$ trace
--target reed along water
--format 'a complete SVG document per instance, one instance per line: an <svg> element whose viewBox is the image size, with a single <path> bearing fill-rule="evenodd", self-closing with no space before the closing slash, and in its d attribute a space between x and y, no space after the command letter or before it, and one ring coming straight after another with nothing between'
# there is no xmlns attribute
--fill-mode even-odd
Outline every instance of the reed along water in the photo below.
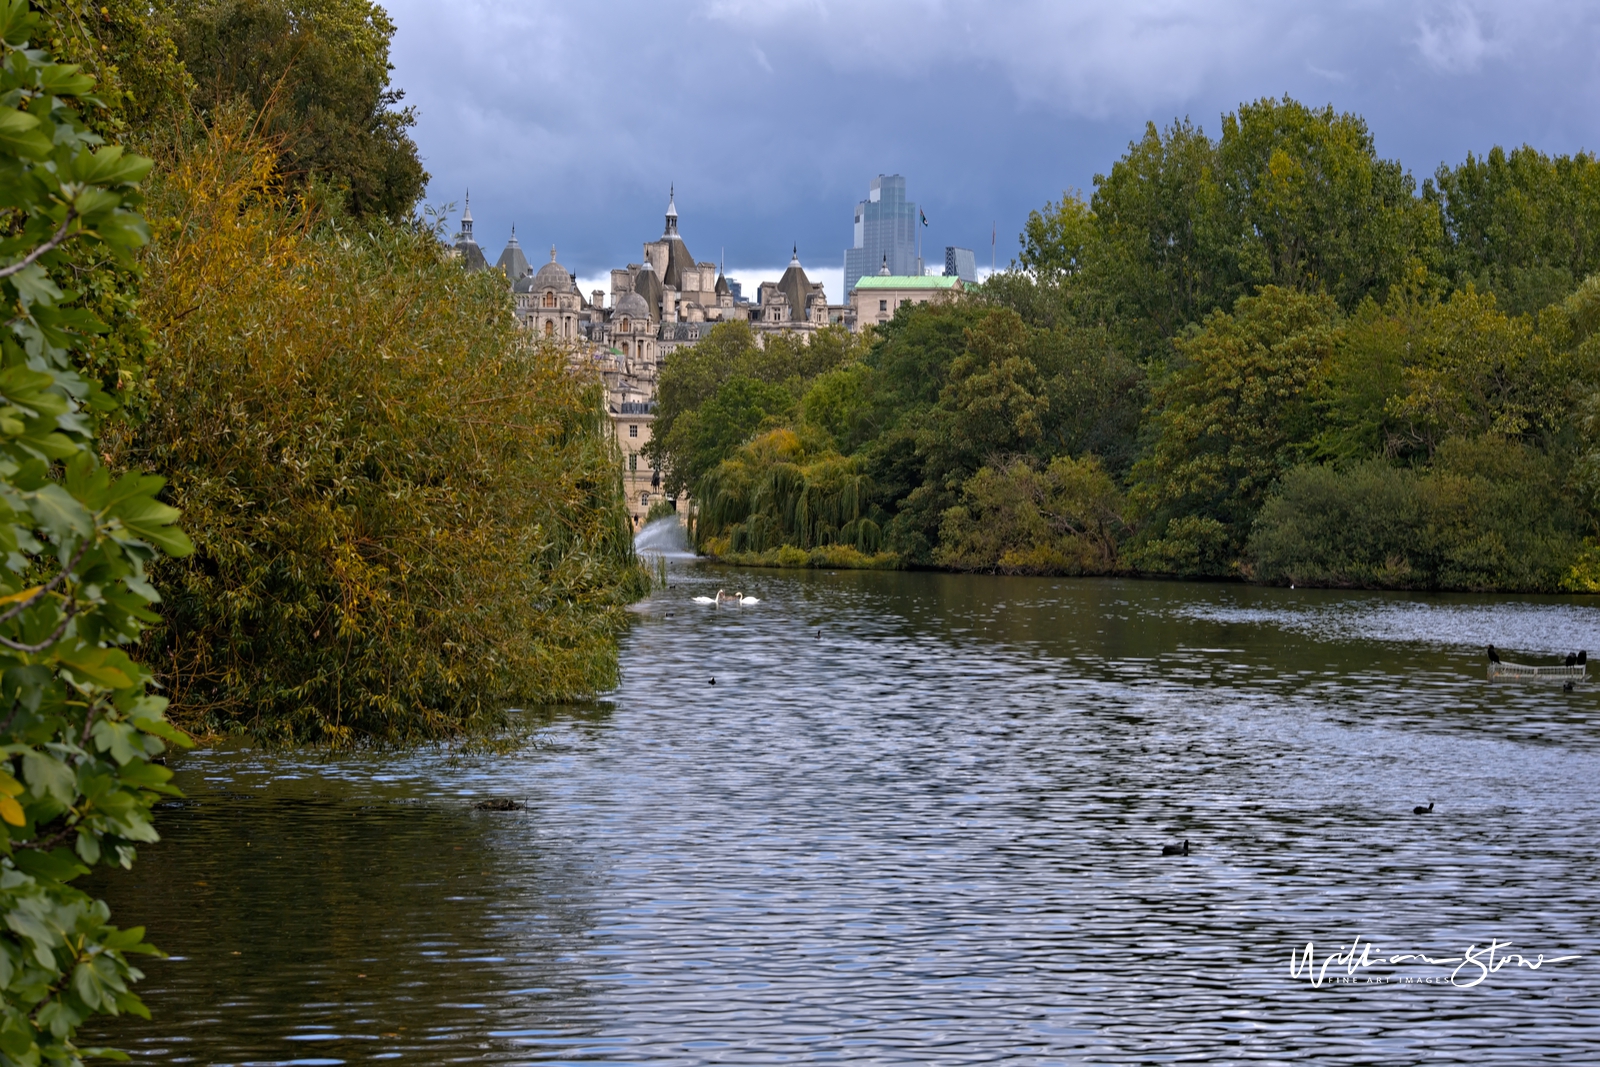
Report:
<svg viewBox="0 0 1600 1067"><path fill-rule="evenodd" d="M86 1037L130 1049L138 1062L223 1064L776 1063L1035 1064L1290 1061L1358 1064L1600 1062L1600 687L1486 683L1484 646L1493 642L1507 659L1554 664L1567 651L1600 652L1600 613L1584 599L1381 595L1137 581L1018 579L903 573L734 571L677 562L623 643L621 687L596 705L533 717L534 736L513 752L331 756L217 748L175 761L188 800L160 814L164 841L105 884L120 923L145 923L171 959L150 961L142 990L155 1021L113 1020ZM742 609L693 604L721 588L761 599ZM514 798L521 811L476 811L486 798Z"/></svg>

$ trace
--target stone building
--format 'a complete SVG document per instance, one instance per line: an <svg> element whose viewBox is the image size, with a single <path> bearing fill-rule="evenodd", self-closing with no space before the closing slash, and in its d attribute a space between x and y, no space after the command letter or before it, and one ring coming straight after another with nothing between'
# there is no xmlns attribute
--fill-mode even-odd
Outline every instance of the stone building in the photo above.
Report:
<svg viewBox="0 0 1600 1067"><path fill-rule="evenodd" d="M902 304L935 302L947 300L964 291L965 286L961 278L954 276L891 276L885 259L877 275L859 278L851 294L851 303L854 311L853 328L859 331L889 321Z"/></svg>
<svg viewBox="0 0 1600 1067"><path fill-rule="evenodd" d="M799 262L797 246L792 251L791 263L777 282L762 282L758 289L758 309L751 321L759 332L790 330L811 332L830 323L828 303L822 285L810 281Z"/></svg>
<svg viewBox="0 0 1600 1067"><path fill-rule="evenodd" d="M678 229L678 214L671 190L661 238L643 243L641 260L610 271L610 307L601 289L584 298L575 276L558 262L552 246L550 260L533 273L514 231L495 266L504 273L511 288L518 320L530 331L567 347L572 367L597 375L604 384L606 409L624 465L624 486L633 523L639 527L652 504L663 499L660 475L641 451L652 438L657 380L662 363L676 348L697 343L720 322L748 321L758 340L785 331L809 334L828 324L853 322L854 310L848 305L829 305L822 286L809 280L799 262L797 248L780 281L761 284L756 305L741 299L717 263L695 260ZM468 269L488 269L488 261L473 239L470 210L463 214L462 230L452 251Z"/></svg>
<svg viewBox="0 0 1600 1067"><path fill-rule="evenodd" d="M457 236L457 240L451 251L452 255L461 259L466 270L470 271L487 268L487 259L473 237L473 221L470 209L470 193L468 193L461 221L461 229Z"/></svg>

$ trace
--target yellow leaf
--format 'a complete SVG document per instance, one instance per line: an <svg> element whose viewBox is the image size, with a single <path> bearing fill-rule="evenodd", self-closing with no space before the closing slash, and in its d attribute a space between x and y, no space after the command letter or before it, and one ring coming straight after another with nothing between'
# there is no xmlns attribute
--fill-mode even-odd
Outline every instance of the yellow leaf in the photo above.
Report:
<svg viewBox="0 0 1600 1067"><path fill-rule="evenodd" d="M0 605L25 600L34 595L44 587L40 586L36 586L0 598Z"/></svg>
<svg viewBox="0 0 1600 1067"><path fill-rule="evenodd" d="M21 807L16 800L8 796L0 799L0 819L13 826L23 826L26 821L25 816Z"/></svg>
<svg viewBox="0 0 1600 1067"><path fill-rule="evenodd" d="M15 797L24 792L24 786L8 772L0 770L0 794L9 797Z"/></svg>

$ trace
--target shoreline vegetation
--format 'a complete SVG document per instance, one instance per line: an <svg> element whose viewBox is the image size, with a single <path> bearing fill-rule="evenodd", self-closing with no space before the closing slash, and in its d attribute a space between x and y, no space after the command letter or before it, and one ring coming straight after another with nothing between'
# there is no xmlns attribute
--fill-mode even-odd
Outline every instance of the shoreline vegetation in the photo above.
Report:
<svg viewBox="0 0 1600 1067"><path fill-rule="evenodd" d="M113 926L109 906L73 883L96 869L131 868L140 846L157 841L154 807L176 794L165 753L204 737L243 735L265 744L351 748L505 736L515 709L588 696L614 685L626 606L651 587L633 549L618 450L603 414L600 383L569 374L565 352L519 329L502 275L465 273L443 243L440 216L415 214L427 179L408 131L415 118L389 86L391 22L370 0L107 0L101 5L0 0L0 177L8 223L0 248L0 299L9 308L0 346L0 685L8 711L0 728L0 1061L70 1065L125 1054L77 1045L77 1030L95 1015L149 1015L135 992L137 955L160 955L139 926Z"/></svg>
<svg viewBox="0 0 1600 1067"><path fill-rule="evenodd" d="M1551 157L1525 146L1442 166L1420 183L1397 161L1379 159L1362 118L1281 98L1241 105L1212 137L1188 120L1146 130L1084 196L1072 192L1030 214L1017 261L953 301L899 306L892 320L859 337L829 326L807 346L782 338L761 348L743 324L723 324L663 366L652 451L668 491L692 497L689 531L696 552L728 563L764 566L891 566L1002 574L1155 576L1351 588L1504 592L1600 592L1600 164L1590 154Z"/></svg>

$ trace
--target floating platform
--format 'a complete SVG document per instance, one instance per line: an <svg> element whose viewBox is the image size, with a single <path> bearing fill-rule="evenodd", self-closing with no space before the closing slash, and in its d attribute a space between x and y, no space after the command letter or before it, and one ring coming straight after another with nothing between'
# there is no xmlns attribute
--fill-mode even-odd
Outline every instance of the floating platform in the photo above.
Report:
<svg viewBox="0 0 1600 1067"><path fill-rule="evenodd" d="M1505 662L1489 662L1488 667L1488 680L1492 682L1497 680L1514 681L1587 681L1587 664L1547 666L1536 666Z"/></svg>

